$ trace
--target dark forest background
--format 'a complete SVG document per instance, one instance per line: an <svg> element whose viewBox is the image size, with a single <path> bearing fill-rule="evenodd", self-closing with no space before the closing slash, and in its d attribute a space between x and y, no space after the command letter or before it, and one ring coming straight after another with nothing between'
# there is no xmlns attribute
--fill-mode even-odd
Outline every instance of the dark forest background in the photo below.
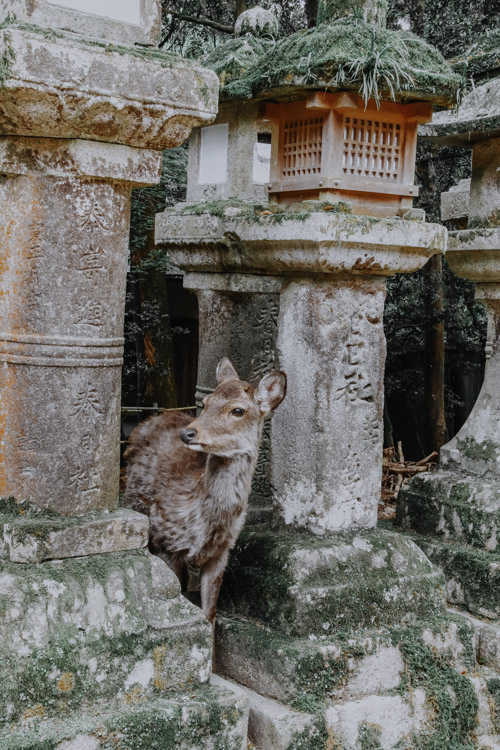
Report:
<svg viewBox="0 0 500 750"><path fill-rule="evenodd" d="M434 256L420 272L389 278L385 318L387 341L385 435L386 445L402 441L406 458L420 459L439 447L458 431L473 405L483 380L486 315L482 305L474 301L474 285L453 275L441 257ZM123 403L129 407L157 405L166 408L193 405L196 374L197 328L195 298L182 290L182 281L174 272L167 276L168 258L154 247L154 214L185 198L187 151L185 146L165 152L161 184L134 192L130 240L130 264L126 316L126 348L123 381ZM461 58L481 34L500 27L500 0L389 0L388 27L413 30L439 49L447 59ZM238 14L257 3L241 0L187 0L176 2L163 1L163 30L161 47L186 57L198 58L229 38ZM445 148L420 142L415 176L421 192L416 205L426 210L426 220L440 222L440 194L471 173L471 151ZM272 3L263 0L258 4L272 9L278 17L281 37L316 23L317 0L281 0ZM464 65L463 92L473 84Z"/></svg>

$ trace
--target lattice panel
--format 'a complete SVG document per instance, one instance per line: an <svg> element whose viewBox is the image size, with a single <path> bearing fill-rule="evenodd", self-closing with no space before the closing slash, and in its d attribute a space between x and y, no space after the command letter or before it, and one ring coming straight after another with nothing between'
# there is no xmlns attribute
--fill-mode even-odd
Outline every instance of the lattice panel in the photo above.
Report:
<svg viewBox="0 0 500 750"><path fill-rule="evenodd" d="M343 173L347 176L381 179L393 182L399 182L402 164L401 150L402 132L402 124L369 119L350 117L344 116Z"/></svg>
<svg viewBox="0 0 500 750"><path fill-rule="evenodd" d="M283 134L282 172L283 178L290 178L321 174L322 139L323 127L323 117L314 117L292 120L284 123Z"/></svg>

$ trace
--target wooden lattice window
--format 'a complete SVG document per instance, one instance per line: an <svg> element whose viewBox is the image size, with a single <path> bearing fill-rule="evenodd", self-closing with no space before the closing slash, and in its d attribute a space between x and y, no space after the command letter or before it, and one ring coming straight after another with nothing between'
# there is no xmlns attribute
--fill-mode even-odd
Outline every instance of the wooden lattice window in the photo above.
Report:
<svg viewBox="0 0 500 750"><path fill-rule="evenodd" d="M359 117L343 116L343 135L344 141L342 166L343 174L350 177L356 177L382 179L396 182L400 181L402 162L401 150L402 146L402 127L400 123L371 119L364 119Z"/></svg>
<svg viewBox="0 0 500 750"><path fill-rule="evenodd" d="M321 174L323 117L317 117L289 120L284 123L283 133L282 178L289 178Z"/></svg>

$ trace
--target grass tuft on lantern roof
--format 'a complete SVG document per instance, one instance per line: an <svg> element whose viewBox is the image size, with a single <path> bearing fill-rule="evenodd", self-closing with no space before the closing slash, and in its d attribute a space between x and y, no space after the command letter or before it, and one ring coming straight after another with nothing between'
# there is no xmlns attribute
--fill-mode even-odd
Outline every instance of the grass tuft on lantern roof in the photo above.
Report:
<svg viewBox="0 0 500 750"><path fill-rule="evenodd" d="M454 102L461 78L444 59L439 51L411 33L384 29L364 22L357 14L329 24L322 24L314 28L297 32L270 45L267 51L257 57L254 63L222 88L222 98L278 98L296 99L313 90L332 91L342 89L358 91L365 99L372 98L390 101L422 100L445 106ZM202 63L216 70L208 57ZM222 56L227 45L217 53Z"/></svg>

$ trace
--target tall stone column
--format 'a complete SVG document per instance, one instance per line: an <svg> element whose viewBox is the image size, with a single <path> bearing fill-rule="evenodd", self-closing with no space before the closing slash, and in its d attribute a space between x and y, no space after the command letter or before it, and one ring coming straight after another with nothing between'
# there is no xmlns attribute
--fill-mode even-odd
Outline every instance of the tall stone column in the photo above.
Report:
<svg viewBox="0 0 500 750"><path fill-rule="evenodd" d="M161 168L161 152L88 141L5 136L0 141L0 170L4 176L0 189L0 222L2 226L0 320L0 422L1 426L0 495L13 495L19 500L30 500L38 506L69 515L81 515L94 510L115 509L118 500L120 396L126 270L127 264L131 188L158 181Z"/></svg>
<svg viewBox="0 0 500 750"><path fill-rule="evenodd" d="M275 500L285 524L305 527L318 534L334 530L375 527L377 518L377 500L380 489L383 430L383 380L385 357L385 339L383 331L384 279L376 276L347 275L338 278L326 276L288 277L281 296L278 342L280 366L288 375L288 395L273 418L272 449L272 482Z"/></svg>

